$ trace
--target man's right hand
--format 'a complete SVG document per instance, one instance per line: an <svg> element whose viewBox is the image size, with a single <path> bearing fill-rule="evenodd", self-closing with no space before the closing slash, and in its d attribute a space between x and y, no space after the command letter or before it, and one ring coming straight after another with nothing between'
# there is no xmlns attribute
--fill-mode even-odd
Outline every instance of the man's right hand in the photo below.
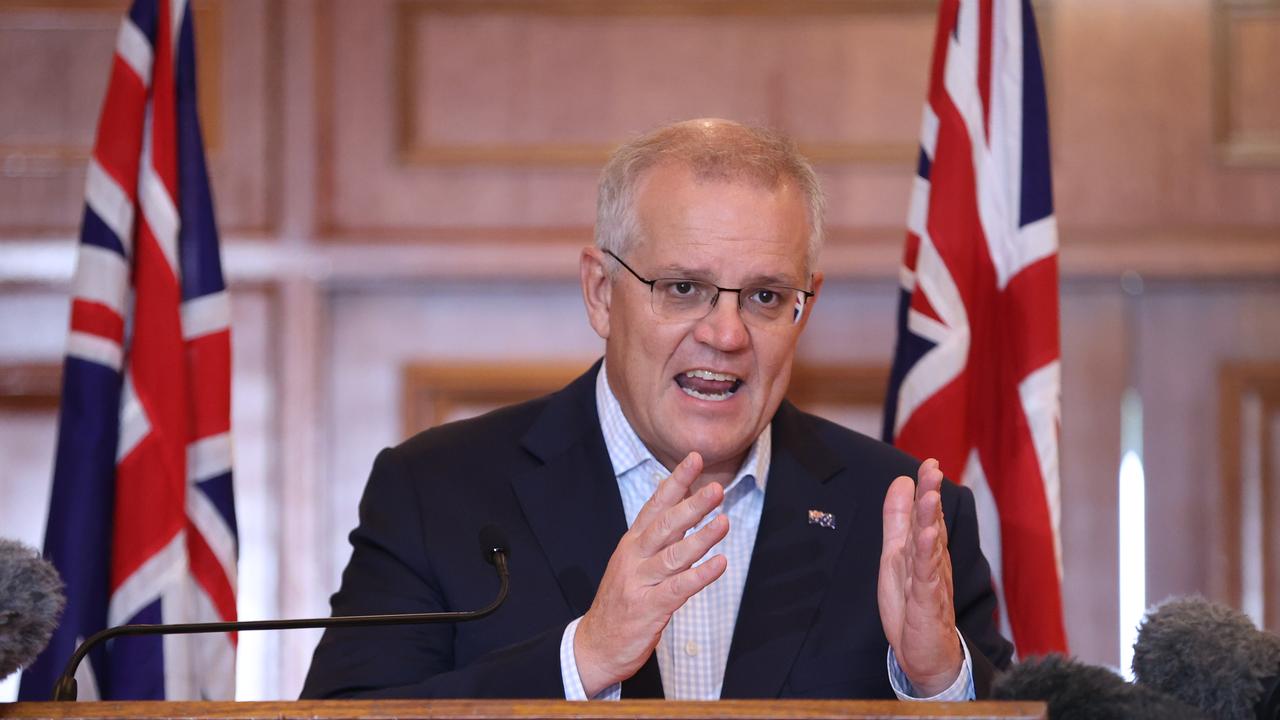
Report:
<svg viewBox="0 0 1280 720"><path fill-rule="evenodd" d="M728 563L723 555L714 556L696 567L691 567L728 533L728 516L720 515L686 539L685 534L723 501L724 489L718 482L711 482L694 495L685 497L702 470L702 458L691 452L659 486L613 552L591 607L579 623L574 640L574 652L581 681L587 697L594 697L605 689L634 675L650 657L673 613L691 597L722 575Z"/></svg>

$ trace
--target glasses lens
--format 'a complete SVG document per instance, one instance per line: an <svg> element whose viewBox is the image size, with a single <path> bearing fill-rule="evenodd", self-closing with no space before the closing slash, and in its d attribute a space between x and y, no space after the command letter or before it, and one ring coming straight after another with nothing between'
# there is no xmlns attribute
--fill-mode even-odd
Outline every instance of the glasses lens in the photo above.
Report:
<svg viewBox="0 0 1280 720"><path fill-rule="evenodd" d="M706 315L718 293L714 286L698 281L675 278L663 278L655 281L652 287L652 302L655 313L662 317L673 320L696 319Z"/></svg>
<svg viewBox="0 0 1280 720"><path fill-rule="evenodd" d="M759 287L744 289L741 293L741 306L744 318L766 324L793 319L798 291L789 288Z"/></svg>
<svg viewBox="0 0 1280 720"><path fill-rule="evenodd" d="M658 316L669 321L685 321L701 319L709 313L720 292L716 286L700 281L678 278L663 278L653 282L651 295L653 312ZM736 294L743 321L754 326L769 326L797 320L799 291L790 288L772 287L745 288Z"/></svg>

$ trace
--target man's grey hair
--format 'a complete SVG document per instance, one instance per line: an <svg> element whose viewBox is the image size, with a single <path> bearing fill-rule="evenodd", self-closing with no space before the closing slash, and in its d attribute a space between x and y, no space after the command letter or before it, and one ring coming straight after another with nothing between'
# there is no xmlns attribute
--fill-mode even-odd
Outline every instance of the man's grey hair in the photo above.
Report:
<svg viewBox="0 0 1280 720"><path fill-rule="evenodd" d="M825 198L813 167L798 151L793 141L777 131L743 125L725 120L690 120L657 128L618 148L609 159L601 175L598 192L595 245L625 258L643 232L635 212L636 189L646 172L656 166L671 163L689 168L699 181L749 182L771 190L789 178L796 182L806 201L810 229L806 266L811 271L816 263L824 240Z"/></svg>

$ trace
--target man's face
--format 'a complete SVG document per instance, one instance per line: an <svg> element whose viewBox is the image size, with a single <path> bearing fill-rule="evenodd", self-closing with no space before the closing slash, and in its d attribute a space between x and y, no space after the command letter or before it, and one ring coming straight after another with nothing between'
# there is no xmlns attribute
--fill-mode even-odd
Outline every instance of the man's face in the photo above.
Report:
<svg viewBox="0 0 1280 720"><path fill-rule="evenodd" d="M606 340L608 380L634 430L658 460L671 469L692 450L702 454L707 472L734 472L781 402L789 381L796 342L812 308L812 299L797 325L790 318L766 327L745 324L740 314L737 293L723 293L705 318L677 323L659 318L651 307L650 288L621 268L609 279L597 276L595 308L588 285L588 266L601 273L616 269L617 263L591 248L583 256L583 279L593 326ZM771 190L746 181L697 181L687 168L671 164L655 167L641 179L635 202L642 237L622 259L644 278L687 278L735 288L765 285L811 289L806 259L809 231L806 203L795 182L787 180ZM821 277L814 277L811 288L816 290Z"/></svg>

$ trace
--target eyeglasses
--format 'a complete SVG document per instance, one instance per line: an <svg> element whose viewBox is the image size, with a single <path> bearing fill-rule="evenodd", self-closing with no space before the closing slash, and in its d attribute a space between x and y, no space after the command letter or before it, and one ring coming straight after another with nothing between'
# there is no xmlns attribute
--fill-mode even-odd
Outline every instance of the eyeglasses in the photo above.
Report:
<svg viewBox="0 0 1280 720"><path fill-rule="evenodd" d="M814 296L815 292L783 286L763 286L740 288L723 288L708 282L684 278L659 278L651 280L643 277L613 252L605 250L607 254L618 262L637 279L651 288L651 308L656 315L665 320L676 322L699 320L706 316L716 304L721 293L729 292L738 294L738 306L744 322L757 327L769 327L788 323L799 323L808 299Z"/></svg>

